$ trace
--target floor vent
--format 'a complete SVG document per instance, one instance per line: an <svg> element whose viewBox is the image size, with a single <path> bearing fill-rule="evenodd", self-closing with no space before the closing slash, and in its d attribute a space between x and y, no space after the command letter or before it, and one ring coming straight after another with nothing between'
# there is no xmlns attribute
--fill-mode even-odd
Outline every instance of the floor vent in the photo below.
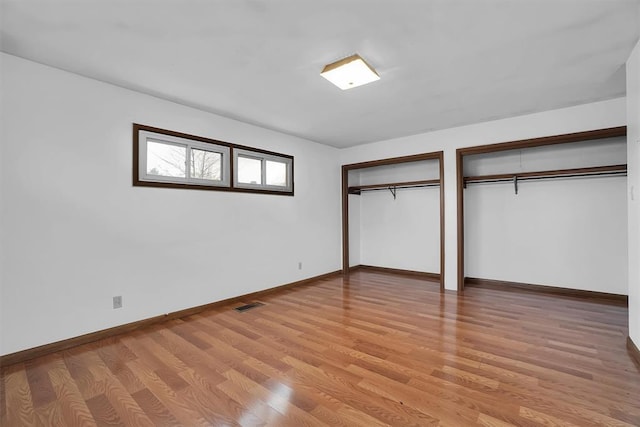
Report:
<svg viewBox="0 0 640 427"><path fill-rule="evenodd" d="M244 312L254 308L259 307L265 305L264 303L256 302L248 304L238 307L236 307L235 310L239 312Z"/></svg>

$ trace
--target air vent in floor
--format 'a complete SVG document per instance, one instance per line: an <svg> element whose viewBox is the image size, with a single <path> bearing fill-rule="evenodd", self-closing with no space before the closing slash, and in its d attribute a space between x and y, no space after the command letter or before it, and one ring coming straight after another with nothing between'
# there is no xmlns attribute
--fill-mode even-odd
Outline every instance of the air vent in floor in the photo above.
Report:
<svg viewBox="0 0 640 427"><path fill-rule="evenodd" d="M254 308L265 305L264 303L256 302L248 304L238 307L235 308L236 311L241 312L247 311Z"/></svg>

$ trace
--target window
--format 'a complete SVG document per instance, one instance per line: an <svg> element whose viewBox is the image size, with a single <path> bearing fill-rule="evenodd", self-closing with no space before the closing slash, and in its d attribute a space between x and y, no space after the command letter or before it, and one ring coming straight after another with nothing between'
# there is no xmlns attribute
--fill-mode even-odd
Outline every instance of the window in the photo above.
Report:
<svg viewBox="0 0 640 427"><path fill-rule="evenodd" d="M237 155L236 160L238 177L237 182L243 184L262 185L261 158L256 158Z"/></svg>
<svg viewBox="0 0 640 427"><path fill-rule="evenodd" d="M263 193L293 195L293 157L215 140L134 124L134 170L133 185L138 186L147 186Z"/></svg>
<svg viewBox="0 0 640 427"><path fill-rule="evenodd" d="M234 160L235 170L234 183L236 187L241 188L266 189L273 191L292 191L292 164L293 158L243 149L234 149Z"/></svg>
<svg viewBox="0 0 640 427"><path fill-rule="evenodd" d="M229 168L224 166L230 156L230 151L229 147L148 131L139 131L139 179L143 181L202 185L211 186L229 186Z"/></svg>

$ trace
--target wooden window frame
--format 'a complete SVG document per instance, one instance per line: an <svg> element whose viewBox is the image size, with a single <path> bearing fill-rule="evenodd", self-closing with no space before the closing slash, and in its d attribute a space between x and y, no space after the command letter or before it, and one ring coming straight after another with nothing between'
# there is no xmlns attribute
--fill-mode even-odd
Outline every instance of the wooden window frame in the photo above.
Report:
<svg viewBox="0 0 640 427"><path fill-rule="evenodd" d="M232 179L233 184L235 188L250 189L256 189L269 190L281 192L292 191L292 174L293 162L292 158L280 155L269 154L255 150L241 149L237 147L233 151L232 160L234 167L234 173ZM261 161L261 183L240 183L238 177L238 157L255 159ZM267 161L283 163L286 167L286 186L269 185L267 182Z"/></svg>
<svg viewBox="0 0 640 427"><path fill-rule="evenodd" d="M145 125L133 123L133 167L132 176L133 186L184 189L217 191L294 196L294 160L293 156L261 149L173 131ZM212 145L212 151L216 151L216 147L224 148L229 154L227 159L223 158L223 169L230 179L224 185L200 184L189 182L174 182L145 180L140 167L141 163L140 152L140 132L148 132L186 140L193 141L199 145L208 144ZM276 186L236 186L234 177L236 167L234 149L254 153L259 157L281 159L288 164L288 184L286 188L280 189Z"/></svg>

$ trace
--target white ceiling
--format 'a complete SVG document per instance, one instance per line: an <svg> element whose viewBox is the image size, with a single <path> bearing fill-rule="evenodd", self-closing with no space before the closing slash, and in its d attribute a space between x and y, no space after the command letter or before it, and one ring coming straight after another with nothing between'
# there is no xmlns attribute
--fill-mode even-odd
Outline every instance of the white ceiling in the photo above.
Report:
<svg viewBox="0 0 640 427"><path fill-rule="evenodd" d="M624 64L639 35L639 0L198 0L1 0L1 50L7 53L232 118L337 147L343 147L456 126L623 96L625 92ZM319 75L324 65L357 52L379 72L381 81L342 92Z"/></svg>

